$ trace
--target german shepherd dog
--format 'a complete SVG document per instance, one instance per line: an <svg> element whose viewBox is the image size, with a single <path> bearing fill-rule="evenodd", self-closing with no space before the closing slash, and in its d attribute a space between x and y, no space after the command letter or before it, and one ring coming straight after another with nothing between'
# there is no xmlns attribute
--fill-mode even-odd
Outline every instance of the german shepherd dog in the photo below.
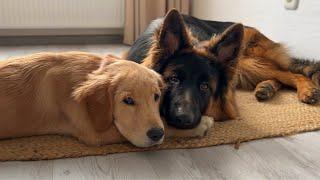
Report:
<svg viewBox="0 0 320 180"><path fill-rule="evenodd" d="M272 98L282 85L288 86L297 89L298 99L304 103L313 104L320 101L320 91L312 81L302 74L293 74L290 70L301 73L313 65L292 60L282 45L274 42L255 29L231 22L221 22L201 20L190 16L180 15L178 11L172 9L165 17L154 20L145 31L135 42L124 58L141 63L163 75L167 87L164 93L161 115L165 118L168 124L177 128L187 129L196 127L199 123L202 113L211 116L216 120L237 119L238 115L234 94L236 87L254 91L257 101L263 101ZM302 69L301 64L306 64Z"/></svg>

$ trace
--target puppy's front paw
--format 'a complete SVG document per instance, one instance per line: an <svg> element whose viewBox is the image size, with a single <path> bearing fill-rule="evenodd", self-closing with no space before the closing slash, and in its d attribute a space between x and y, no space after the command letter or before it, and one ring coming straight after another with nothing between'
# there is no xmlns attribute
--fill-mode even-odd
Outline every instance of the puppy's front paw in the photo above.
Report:
<svg viewBox="0 0 320 180"><path fill-rule="evenodd" d="M195 128L195 133L194 133L196 137L201 137L205 136L209 129L213 126L214 122L214 119L211 117L207 116L203 116L202 115L201 120L200 124Z"/></svg>

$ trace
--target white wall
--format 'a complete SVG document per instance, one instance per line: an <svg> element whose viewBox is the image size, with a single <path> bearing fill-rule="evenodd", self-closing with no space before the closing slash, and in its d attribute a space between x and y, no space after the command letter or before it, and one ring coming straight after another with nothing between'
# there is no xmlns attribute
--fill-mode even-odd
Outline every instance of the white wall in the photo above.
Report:
<svg viewBox="0 0 320 180"><path fill-rule="evenodd" d="M62 28L122 28L124 23L124 0L0 0L0 29L39 29Z"/></svg>
<svg viewBox="0 0 320 180"><path fill-rule="evenodd" d="M320 0L300 0L299 8L295 11L289 11L284 8L284 0L192 0L192 15L200 18L212 20L241 22L246 25L253 26L257 28L266 35L275 41L285 43L293 55L301 57L315 58L320 60Z"/></svg>

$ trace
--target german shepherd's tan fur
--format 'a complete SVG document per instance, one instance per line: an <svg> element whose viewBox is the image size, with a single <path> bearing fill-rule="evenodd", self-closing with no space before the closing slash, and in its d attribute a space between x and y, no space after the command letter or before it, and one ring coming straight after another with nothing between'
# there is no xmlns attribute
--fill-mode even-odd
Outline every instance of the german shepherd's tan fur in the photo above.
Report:
<svg viewBox="0 0 320 180"><path fill-rule="evenodd" d="M177 56L180 54L196 54L200 57L204 57L213 62L220 55L211 50L218 47L223 39L232 36L232 33L242 36L227 46L223 47L222 55L238 53L232 61L236 63L223 64L229 67L224 73L228 77L226 81L228 87L220 98L211 98L205 114L212 116L217 120L234 119L238 118L238 113L234 94L236 88L240 88L249 90L253 90L258 101L263 101L272 98L277 91L283 86L291 87L297 90L297 96L300 101L309 104L314 104L320 102L320 93L319 89L304 73L296 74L290 71L294 63L292 58L289 55L283 45L274 42L255 29L250 27L244 27L240 24L230 23L223 31L217 35L210 38L206 35L203 35L205 30L198 26L202 25L208 29L208 21L201 20L190 16L181 16L177 10L172 10L162 19L158 19L151 23L145 33L136 42L124 58L135 60L157 71L157 65L164 61L168 62L170 58L167 54ZM162 34L171 34L171 37L167 37L166 46L161 46L163 39ZM164 71L161 75L170 73L174 67L163 67ZM216 85L216 80L212 80L212 87ZM238 45L240 49L239 52L237 51ZM210 34L216 33L208 31ZM154 32L151 37L150 32Z"/></svg>

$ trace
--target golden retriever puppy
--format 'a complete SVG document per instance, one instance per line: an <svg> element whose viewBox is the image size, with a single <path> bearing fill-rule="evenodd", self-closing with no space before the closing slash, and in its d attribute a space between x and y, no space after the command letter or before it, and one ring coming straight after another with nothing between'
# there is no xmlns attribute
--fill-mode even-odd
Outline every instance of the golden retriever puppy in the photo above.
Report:
<svg viewBox="0 0 320 180"><path fill-rule="evenodd" d="M133 62L111 58L105 58L92 54L80 52L68 52L64 53L41 53L0 61L0 139L26 136L50 134L70 135L89 145L98 145L116 143L127 141L139 147L146 147L162 143L164 136L164 126L159 113L159 102L163 83L159 74L143 66ZM209 119L198 128L193 130L193 136L201 136L207 131ZM184 136L185 131L179 135Z"/></svg>
<svg viewBox="0 0 320 180"><path fill-rule="evenodd" d="M79 52L68 52L66 53L41 53L7 60L0 63L0 138L5 138L49 134L60 134L73 136L90 145L97 145L121 142L127 140L137 146L144 147L161 143L163 139L164 129L159 113L159 101L162 83L161 77L155 72L141 65L127 61L115 60L104 60L98 56L91 54Z"/></svg>

